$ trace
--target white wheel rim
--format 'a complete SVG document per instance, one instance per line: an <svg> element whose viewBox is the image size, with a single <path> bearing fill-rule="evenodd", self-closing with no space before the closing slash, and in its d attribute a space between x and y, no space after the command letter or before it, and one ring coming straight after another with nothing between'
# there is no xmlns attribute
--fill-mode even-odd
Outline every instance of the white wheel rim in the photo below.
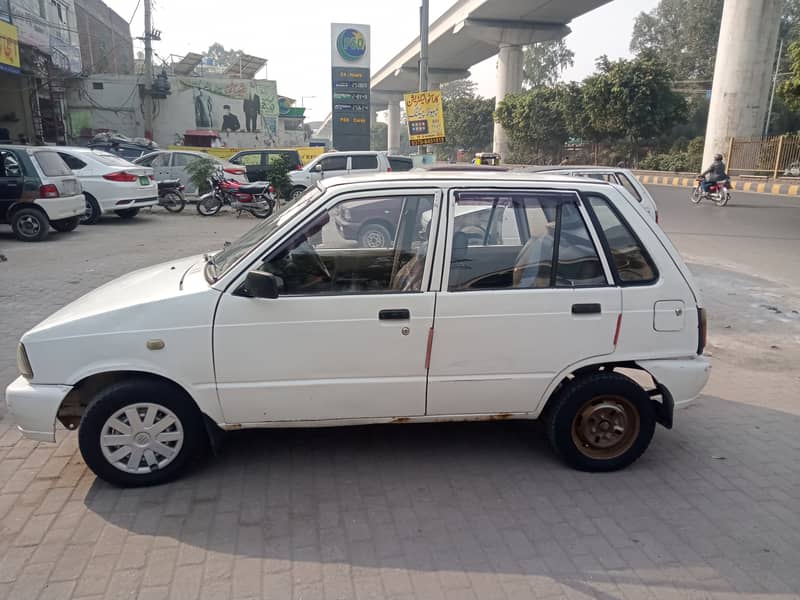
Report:
<svg viewBox="0 0 800 600"><path fill-rule="evenodd" d="M101 430L100 441L102 452L107 461L121 471L132 474L147 474L164 468L176 458L182 447L184 440L184 432L181 422L172 411L161 405L153 403L138 403L123 407L106 420Z"/></svg>
<svg viewBox="0 0 800 600"><path fill-rule="evenodd" d="M383 248L387 246L384 234L382 232L374 230L369 230L364 236L364 240L366 248Z"/></svg>

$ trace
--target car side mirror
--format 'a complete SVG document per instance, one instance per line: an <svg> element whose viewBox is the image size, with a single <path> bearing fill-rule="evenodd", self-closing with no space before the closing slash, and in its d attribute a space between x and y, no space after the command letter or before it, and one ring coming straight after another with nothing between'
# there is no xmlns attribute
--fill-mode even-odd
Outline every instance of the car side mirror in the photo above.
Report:
<svg viewBox="0 0 800 600"><path fill-rule="evenodd" d="M275 299L279 297L279 291L283 283L281 279L272 273L256 270L248 272L244 283L237 291L237 295L254 298Z"/></svg>
<svg viewBox="0 0 800 600"><path fill-rule="evenodd" d="M321 173L323 172L323 168L321 163L317 163L313 168L313 171L317 173Z"/></svg>

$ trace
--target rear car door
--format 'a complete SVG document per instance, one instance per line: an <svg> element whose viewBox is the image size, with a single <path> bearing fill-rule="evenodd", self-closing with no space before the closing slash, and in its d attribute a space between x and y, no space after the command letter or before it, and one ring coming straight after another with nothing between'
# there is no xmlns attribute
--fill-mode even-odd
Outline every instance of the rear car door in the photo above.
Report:
<svg viewBox="0 0 800 600"><path fill-rule="evenodd" d="M349 164L349 155L341 155L329 156L321 159L320 163L322 167L322 176L326 178L344 175L348 174ZM320 175L314 172L315 180L319 179Z"/></svg>
<svg viewBox="0 0 800 600"><path fill-rule="evenodd" d="M192 194L197 193L197 186L191 181L190 176L186 168L190 163L199 158L197 155L185 152L173 152L169 168L167 169L170 179L179 178L186 187L186 192Z"/></svg>
<svg viewBox="0 0 800 600"><path fill-rule="evenodd" d="M427 415L524 413L534 411L553 378L564 369L584 359L614 353L616 325L621 311L621 290L613 284L609 265L577 192L541 190L462 190L452 192L448 204L447 233L440 239L445 249L442 290L438 295L429 374Z"/></svg>
<svg viewBox="0 0 800 600"><path fill-rule="evenodd" d="M21 198L24 181L24 175L22 163L14 151L9 149L0 149L0 220L5 220L7 211L10 206Z"/></svg>

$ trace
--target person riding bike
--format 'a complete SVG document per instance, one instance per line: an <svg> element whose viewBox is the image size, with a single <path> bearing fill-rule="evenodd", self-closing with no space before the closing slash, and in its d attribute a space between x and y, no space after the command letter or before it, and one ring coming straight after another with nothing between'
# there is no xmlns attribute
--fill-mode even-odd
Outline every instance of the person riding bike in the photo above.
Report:
<svg viewBox="0 0 800 600"><path fill-rule="evenodd" d="M699 175L704 179L701 184L701 188L704 193L708 193L711 186L715 183L729 179L729 177L726 171L726 167L721 154L718 153L714 155L714 160L710 166Z"/></svg>

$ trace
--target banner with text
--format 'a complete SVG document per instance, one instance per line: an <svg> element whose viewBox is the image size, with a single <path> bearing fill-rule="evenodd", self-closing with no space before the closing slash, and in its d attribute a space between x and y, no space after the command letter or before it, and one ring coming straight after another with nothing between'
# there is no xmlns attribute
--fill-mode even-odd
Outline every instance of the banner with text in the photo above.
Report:
<svg viewBox="0 0 800 600"><path fill-rule="evenodd" d="M410 144L415 146L442 143L446 142L443 111L442 96L440 91L425 91L406 94L404 95Z"/></svg>

